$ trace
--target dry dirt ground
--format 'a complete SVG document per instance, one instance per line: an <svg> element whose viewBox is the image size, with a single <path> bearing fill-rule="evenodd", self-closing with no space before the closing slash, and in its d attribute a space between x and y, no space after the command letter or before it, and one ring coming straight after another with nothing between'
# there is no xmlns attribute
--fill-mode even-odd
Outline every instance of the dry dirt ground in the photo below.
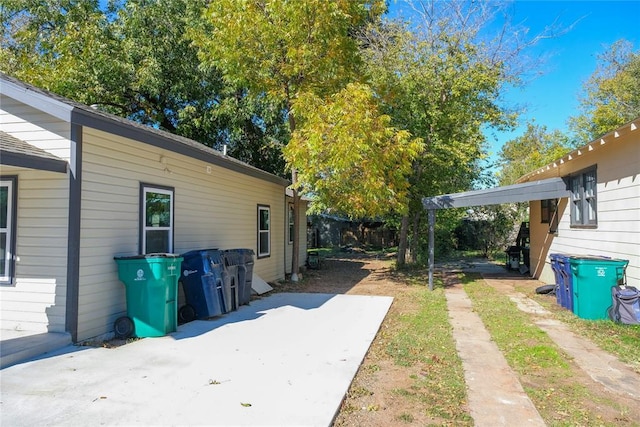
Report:
<svg viewBox="0 0 640 427"><path fill-rule="evenodd" d="M324 259L319 270L309 270L305 272L303 282L296 284L286 283L274 285L274 292L340 293L362 295L381 295L394 297L394 301L353 382L334 423L335 427L352 426L438 425L473 425L471 418L454 421L429 417L418 401L406 398L393 391L409 389L417 375L423 374L419 366L397 366L385 350L386 335L393 318L418 309L416 286L407 285L391 268L391 259L387 257L353 253ZM575 383L581 383L603 400L614 401L611 406L600 408L602 416L602 425L640 426L640 409L637 401L620 396L613 396L603 387L589 378L579 367L572 365L573 375L569 380ZM455 274L435 271L449 285L456 283ZM616 402L632 410L621 415L615 410ZM457 411L465 411L465 402L450 402L454 406L458 406ZM526 384L536 382L536 377L520 378ZM559 420L549 425L568 425ZM531 281L533 287L540 282Z"/></svg>

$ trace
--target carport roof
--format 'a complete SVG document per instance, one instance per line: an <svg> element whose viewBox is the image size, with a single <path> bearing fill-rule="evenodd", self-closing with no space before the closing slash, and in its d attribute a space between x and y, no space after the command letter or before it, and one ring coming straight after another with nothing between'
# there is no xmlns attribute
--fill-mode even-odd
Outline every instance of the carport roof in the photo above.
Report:
<svg viewBox="0 0 640 427"><path fill-rule="evenodd" d="M556 177L547 179L494 188L456 193L423 198L423 207L428 210L477 206L529 201L534 200L543 200L557 198L568 197L569 193L566 183L562 178Z"/></svg>

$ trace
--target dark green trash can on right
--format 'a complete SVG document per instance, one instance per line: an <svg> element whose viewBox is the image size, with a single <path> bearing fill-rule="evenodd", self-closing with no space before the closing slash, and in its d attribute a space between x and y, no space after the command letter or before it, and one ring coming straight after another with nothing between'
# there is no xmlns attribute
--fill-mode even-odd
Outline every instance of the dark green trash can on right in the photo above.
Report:
<svg viewBox="0 0 640 427"><path fill-rule="evenodd" d="M628 260L615 259L603 257L591 256L580 257L572 256L569 261L571 267L573 288L573 312L580 318L593 320L608 319L608 308L612 305L611 288L623 280Z"/></svg>

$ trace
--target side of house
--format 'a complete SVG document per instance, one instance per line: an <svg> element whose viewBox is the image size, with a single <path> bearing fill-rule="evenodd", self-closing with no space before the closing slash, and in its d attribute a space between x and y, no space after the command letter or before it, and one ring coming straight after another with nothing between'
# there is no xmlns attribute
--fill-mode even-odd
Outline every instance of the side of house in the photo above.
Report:
<svg viewBox="0 0 640 427"><path fill-rule="evenodd" d="M115 319L126 312L124 287L118 280L114 256L136 255L140 253L165 252L183 253L193 249L218 248L251 248L256 252L254 271L267 281L273 281L284 277L284 249L285 231L279 218L285 218L285 198L283 185L218 167L212 167L203 161L91 128L85 128L82 146L82 220L80 243L80 289L78 305L78 339L100 335L109 328ZM155 225L152 210L157 198L166 199L167 209L159 206L159 226Z"/></svg>
<svg viewBox="0 0 640 427"><path fill-rule="evenodd" d="M2 207L12 213L3 229L10 242L2 247L7 259L7 279L0 287L2 328L48 331L68 331L76 342L108 334L115 319L126 312L125 287L119 282L114 257L156 252L180 253L201 248L250 248L256 253L254 272L268 282L282 279L290 265L288 202L285 193L287 181L226 156L199 143L97 111L90 108L39 90L1 75L2 81L0 112L4 144L12 148L24 143L31 153L20 158L33 159L40 153L62 169L53 171L38 167L36 161L12 162L3 154L1 176L3 193L8 196ZM301 261L306 259L306 245L301 246ZM301 227L307 225L303 210Z"/></svg>
<svg viewBox="0 0 640 427"><path fill-rule="evenodd" d="M535 201L530 202L531 264L532 275L547 283L554 283L554 276L548 255L555 253L582 255L596 255L628 260L627 279L630 285L640 287L640 128L639 118L565 156L561 159L522 178L519 182L530 182L553 177L562 177L566 182L570 191L570 198Z"/></svg>
<svg viewBox="0 0 640 427"><path fill-rule="evenodd" d="M2 195L0 234L2 245L0 292L1 307L0 314L0 329L41 332L65 332L65 319L67 276L67 258L69 175L67 166L70 159L69 138L69 127L61 120L5 96L0 96L0 135L1 141L0 191ZM29 139L34 145L24 144L21 138ZM38 149L35 144L48 149Z"/></svg>

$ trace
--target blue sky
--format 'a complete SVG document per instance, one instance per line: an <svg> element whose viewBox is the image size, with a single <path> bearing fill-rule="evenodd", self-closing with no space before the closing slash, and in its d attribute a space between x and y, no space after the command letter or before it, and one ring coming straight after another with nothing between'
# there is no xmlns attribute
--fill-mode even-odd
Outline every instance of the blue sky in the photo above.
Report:
<svg viewBox="0 0 640 427"><path fill-rule="evenodd" d="M508 90L504 95L505 102L512 104L525 105L527 110L521 117L519 127L511 132L486 132L493 157L505 142L523 134L527 121L534 120L538 124L546 126L549 131L557 129L568 133L567 122L570 116L577 114L578 98L583 84L596 69L597 56L605 51L607 46L622 38L632 41L635 50L640 49L640 0L612 1L594 1L590 0L562 1L541 0L537 1L515 0L510 6L514 23L518 23L530 28L530 34L536 34L556 21L560 26L571 29L567 33L551 39L543 39L523 53L532 58L546 58L540 69L531 71L542 74L527 83L526 87ZM402 0L398 2L390 0L390 8L398 7Z"/></svg>
<svg viewBox="0 0 640 427"><path fill-rule="evenodd" d="M567 123L569 117L577 113L582 85L596 69L597 57L606 50L607 46L622 38L632 42L636 51L640 46L640 1L583 1L516 1L513 5L515 20L529 26L534 33L539 31L558 17L560 23L567 27L574 25L570 31L556 38L542 40L527 53L532 56L544 55L547 59L539 71L544 74L530 82L524 89L513 89L504 95L509 102L523 103L527 104L527 111L521 119L521 126L513 132L498 134L498 138L493 141L492 151L497 151L506 141L522 134L527 120L535 119L536 123L547 126L549 130L557 129L568 132Z"/></svg>

